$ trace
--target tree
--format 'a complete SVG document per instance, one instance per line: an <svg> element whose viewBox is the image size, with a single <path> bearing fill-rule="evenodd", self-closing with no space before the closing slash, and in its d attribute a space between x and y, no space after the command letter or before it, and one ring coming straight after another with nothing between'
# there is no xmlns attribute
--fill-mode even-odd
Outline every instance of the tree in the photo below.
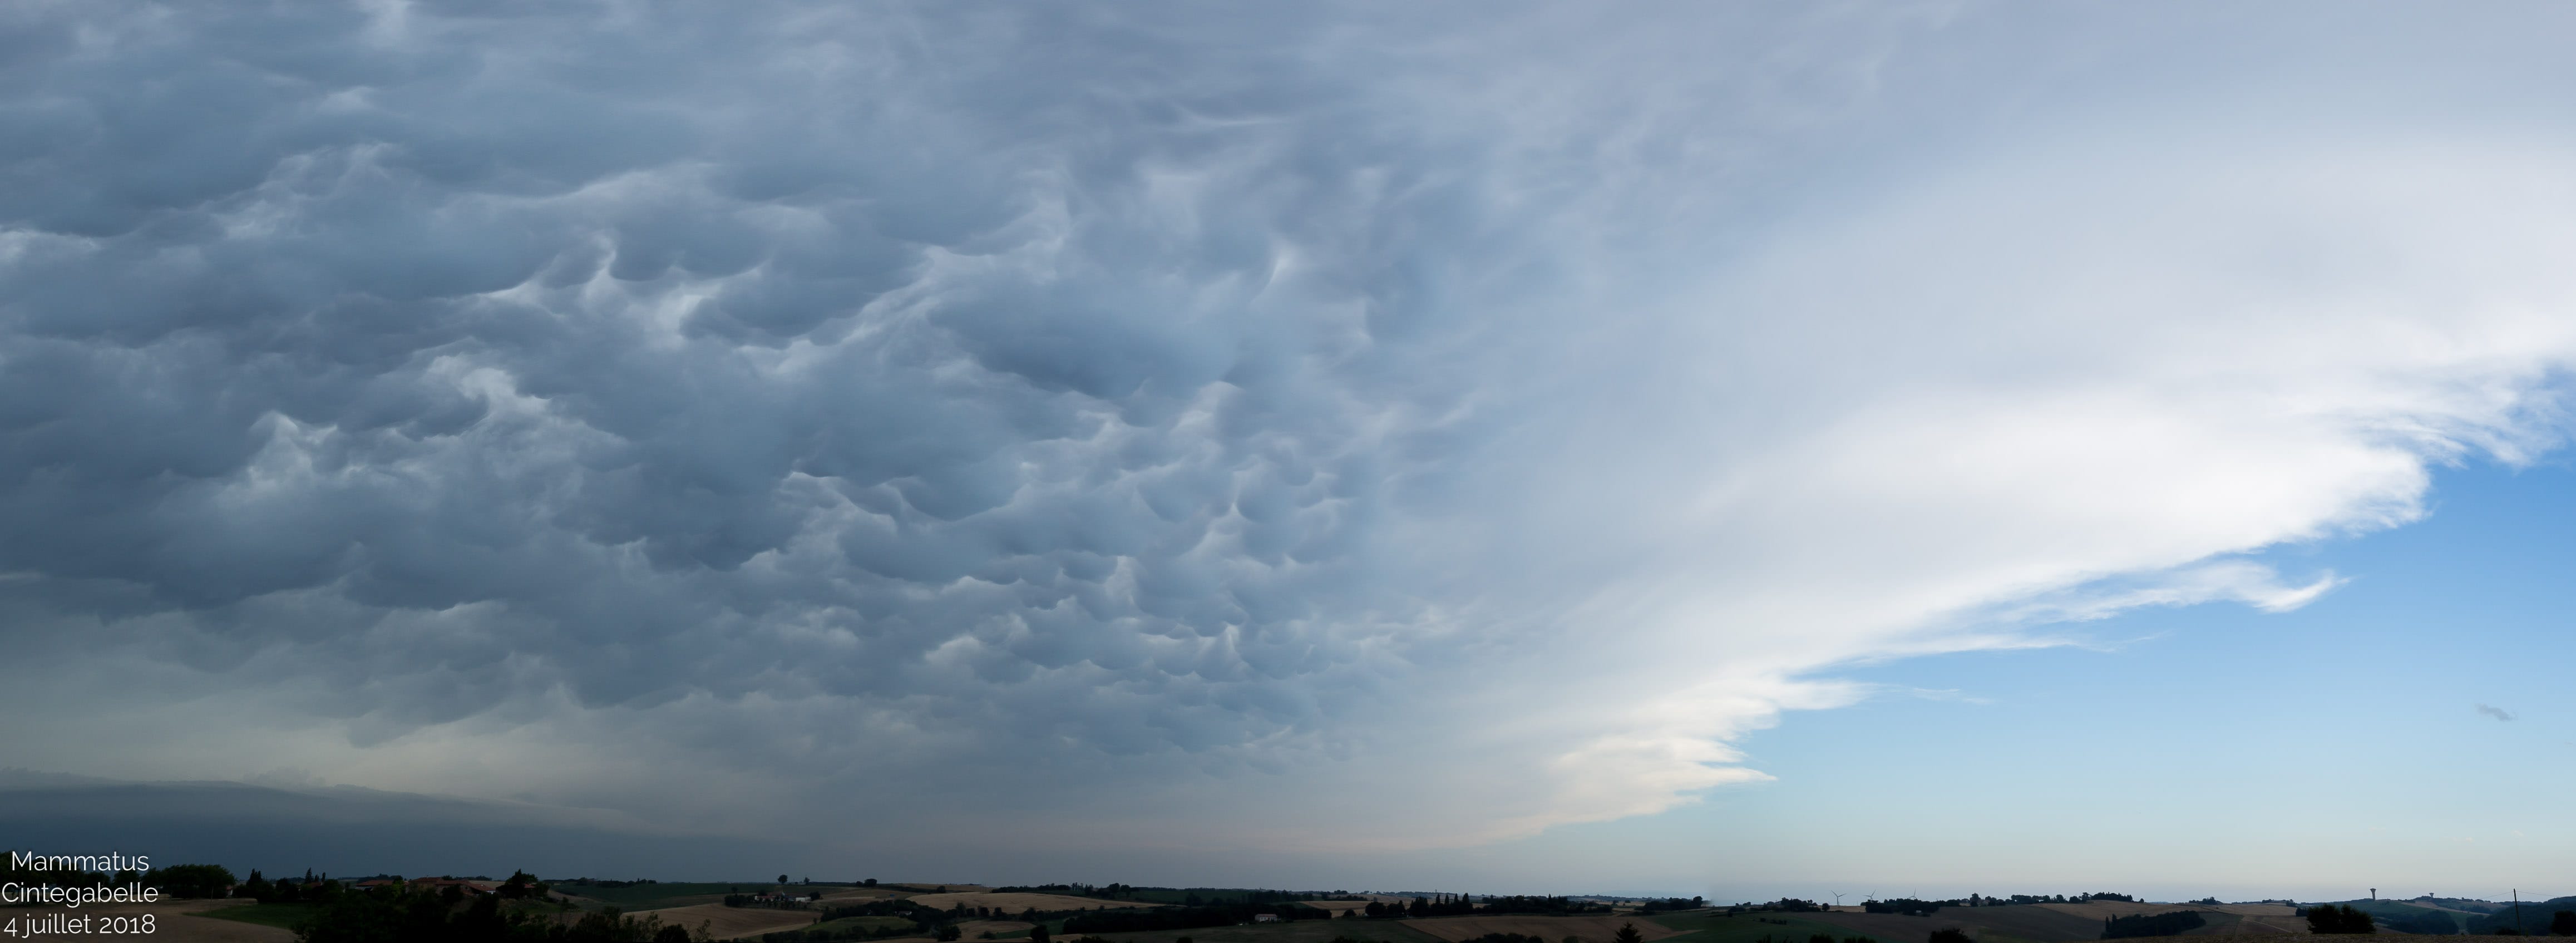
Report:
<svg viewBox="0 0 2576 943"><path fill-rule="evenodd" d="M1643 943L1642 934L1630 923L1624 923L1613 937L1613 943Z"/></svg>
<svg viewBox="0 0 2576 943"><path fill-rule="evenodd" d="M789 879L787 874L783 873L777 877L776 883L780 885L785 885L789 883Z"/></svg>
<svg viewBox="0 0 2576 943"><path fill-rule="evenodd" d="M1045 925L1041 923L1032 927L1028 938L1031 943L1049 943L1050 934Z"/></svg>
<svg viewBox="0 0 2576 943"><path fill-rule="evenodd" d="M176 897L191 898L223 897L230 890L234 882L233 874L221 866L208 864L187 864L152 870L144 878L144 882Z"/></svg>
<svg viewBox="0 0 2576 943"><path fill-rule="evenodd" d="M2306 909L2304 914L2314 934L2372 934L2376 932L2376 923L2369 913L2347 905L2320 905Z"/></svg>
<svg viewBox="0 0 2576 943"><path fill-rule="evenodd" d="M1973 943L1970 937L1960 928L1953 927L1932 931L1929 936L1928 943Z"/></svg>
<svg viewBox="0 0 2576 943"><path fill-rule="evenodd" d="M2562 910L2554 913L2549 929L2551 934L2561 936L2576 936L2576 911Z"/></svg>

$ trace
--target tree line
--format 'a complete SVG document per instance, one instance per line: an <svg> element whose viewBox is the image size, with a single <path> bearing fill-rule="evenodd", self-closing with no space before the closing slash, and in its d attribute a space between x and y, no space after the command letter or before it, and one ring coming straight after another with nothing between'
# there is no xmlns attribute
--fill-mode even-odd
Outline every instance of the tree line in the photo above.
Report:
<svg viewBox="0 0 2576 943"><path fill-rule="evenodd" d="M1695 896L1691 898L1667 898L1659 900L1649 900L1639 906L1638 914L1650 914L1662 912L1701 909L1709 906L1703 897Z"/></svg>
<svg viewBox="0 0 2576 943"><path fill-rule="evenodd" d="M1115 900L1181 904L1188 906L1229 903L1304 902L1322 900L1353 900L1361 898L1346 891L1310 892L1246 888L1184 888L1142 887L1117 883L1098 885L1073 882L995 888L992 893L1038 893Z"/></svg>
<svg viewBox="0 0 2576 943"><path fill-rule="evenodd" d="M360 890L344 887L323 897L303 901L319 905L312 915L294 926L299 943L703 943L712 939L703 923L695 929L661 922L658 916L631 917L614 908L585 914L570 923L558 922L550 915L505 909L499 895L467 896L452 886L441 893L393 884Z"/></svg>
<svg viewBox="0 0 2576 943"><path fill-rule="evenodd" d="M138 870L90 872L49 871L18 867L14 858L7 850L0 850L0 882L14 882L22 885L48 884L70 888L100 886L123 886L135 884L159 890L163 895L182 898L223 897L234 883L234 875L222 866L207 864L187 864Z"/></svg>

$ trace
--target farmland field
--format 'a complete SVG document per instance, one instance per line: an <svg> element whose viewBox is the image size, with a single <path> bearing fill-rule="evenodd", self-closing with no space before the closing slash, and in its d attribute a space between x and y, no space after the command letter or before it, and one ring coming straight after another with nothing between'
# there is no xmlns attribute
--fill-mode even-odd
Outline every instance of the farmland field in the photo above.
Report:
<svg viewBox="0 0 2576 943"><path fill-rule="evenodd" d="M309 911L298 905L247 905L233 900L204 899L159 902L150 904L121 903L88 905L69 911L52 908L9 908L11 917L56 913L98 916L151 914L156 918L154 931L146 938L194 943L291 943L295 935L284 927ZM252 908L277 908L255 915L263 919L240 920ZM233 912L224 917L209 917L217 912ZM278 924L265 921L283 918Z"/></svg>
<svg viewBox="0 0 2576 943"><path fill-rule="evenodd" d="M1320 900L1296 902L1305 906L1330 911L1338 915L1346 911L1363 909L1372 901L1366 900Z"/></svg>
<svg viewBox="0 0 2576 943"><path fill-rule="evenodd" d="M715 939L731 939L784 930L808 928L819 915L816 911L726 907L718 903L643 911L633 915L658 917L666 925L681 925L694 931L703 921Z"/></svg>
<svg viewBox="0 0 2576 943"><path fill-rule="evenodd" d="M835 919L815 924L805 929L822 931L865 930L879 932L886 930L910 927L914 922L906 918L887 916L861 916ZM980 927L974 923L959 925L967 937L973 937L981 930L994 928L989 925ZM1013 924L1024 931L1028 924Z"/></svg>
<svg viewBox="0 0 2576 943"><path fill-rule="evenodd" d="M551 887L555 893L595 903L590 909L610 905L628 911L658 909L717 903L727 894L765 892L780 886L770 882L749 881L745 882L672 882L612 887L556 884Z"/></svg>
<svg viewBox="0 0 2576 943"><path fill-rule="evenodd" d="M2076 903L2050 903L2031 905L2091 920L2097 924L2105 918L2190 910L2208 911L2213 908L2200 906L2105 900L2096 900ZM1940 913L1945 916L1953 910L1978 910L1987 908L1946 908Z"/></svg>
<svg viewBox="0 0 2576 943"><path fill-rule="evenodd" d="M269 904L247 903L204 911L203 916L281 928L291 928L294 923L306 919L318 909L317 905L276 903Z"/></svg>
<svg viewBox="0 0 2576 943"><path fill-rule="evenodd" d="M1047 911L1142 908L1168 906L1164 904L1140 901L1112 901L1100 899L1048 894L1017 892L1000 893L978 891L920 894L909 898L916 903L944 910L960 904L971 907L994 907L1015 914L1029 908Z"/></svg>
<svg viewBox="0 0 2576 943"><path fill-rule="evenodd" d="M1718 912L1702 910L1666 913L1650 916L1639 922L1641 932L1646 931L1646 922L1689 934L1673 943L1764 943L1766 938L1772 943L1805 943L1813 935L1824 934L1841 938L1855 935L1844 928L1810 919L1804 914L1742 914L1731 916ZM1910 938L1885 943L1916 943Z"/></svg>
<svg viewBox="0 0 2576 943"><path fill-rule="evenodd" d="M2192 935L2304 934L2308 932L2305 920L2297 916L2294 907L2278 904L2230 904L2204 908L2214 912L2210 925ZM2224 914L2234 919L2229 921L2222 921L2214 914Z"/></svg>
<svg viewBox="0 0 2576 943"><path fill-rule="evenodd" d="M1623 924L1635 924L1642 938L1649 941L1679 935L1682 931L1653 920L1626 915L1585 914L1564 916L1530 915L1490 915L1426 918L1401 921L1407 926L1439 939L1455 943L1495 933L1530 935L1555 943L1567 937L1577 937L1588 943L1608 943Z"/></svg>
<svg viewBox="0 0 2576 943"><path fill-rule="evenodd" d="M1268 924L1100 934L1104 938L1120 943L1169 943L1181 937L1189 937L1196 943L1327 943L1339 936L1369 943L1440 943L1440 939L1409 928L1415 921L1308 920Z"/></svg>

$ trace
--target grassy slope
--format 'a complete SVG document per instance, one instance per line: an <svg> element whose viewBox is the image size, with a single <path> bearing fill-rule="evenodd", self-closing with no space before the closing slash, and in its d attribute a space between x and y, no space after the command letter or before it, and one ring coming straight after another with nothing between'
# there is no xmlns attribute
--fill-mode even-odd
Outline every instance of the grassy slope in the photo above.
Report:
<svg viewBox="0 0 2576 943"><path fill-rule="evenodd" d="M209 917L289 929L297 922L309 917L318 909L314 904L248 904L205 911L198 915Z"/></svg>

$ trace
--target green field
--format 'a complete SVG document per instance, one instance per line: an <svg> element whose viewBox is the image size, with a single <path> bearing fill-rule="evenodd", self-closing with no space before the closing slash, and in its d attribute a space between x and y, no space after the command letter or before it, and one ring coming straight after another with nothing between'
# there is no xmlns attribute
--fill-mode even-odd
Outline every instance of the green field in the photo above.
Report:
<svg viewBox="0 0 2576 943"><path fill-rule="evenodd" d="M820 922L811 927L806 931L832 931L857 930L880 931L889 929L908 928L914 925L914 921L902 917L884 916L859 916L842 918Z"/></svg>
<svg viewBox="0 0 2576 943"><path fill-rule="evenodd" d="M735 893L756 893L775 889L777 885L767 882L692 883L687 882L667 882L614 887L557 884L551 887L554 893L586 899L629 911L667 908L720 902L725 895Z"/></svg>
<svg viewBox="0 0 2576 943"><path fill-rule="evenodd" d="M297 922L307 919L319 908L317 904L250 904L205 911L202 916L289 929Z"/></svg>

